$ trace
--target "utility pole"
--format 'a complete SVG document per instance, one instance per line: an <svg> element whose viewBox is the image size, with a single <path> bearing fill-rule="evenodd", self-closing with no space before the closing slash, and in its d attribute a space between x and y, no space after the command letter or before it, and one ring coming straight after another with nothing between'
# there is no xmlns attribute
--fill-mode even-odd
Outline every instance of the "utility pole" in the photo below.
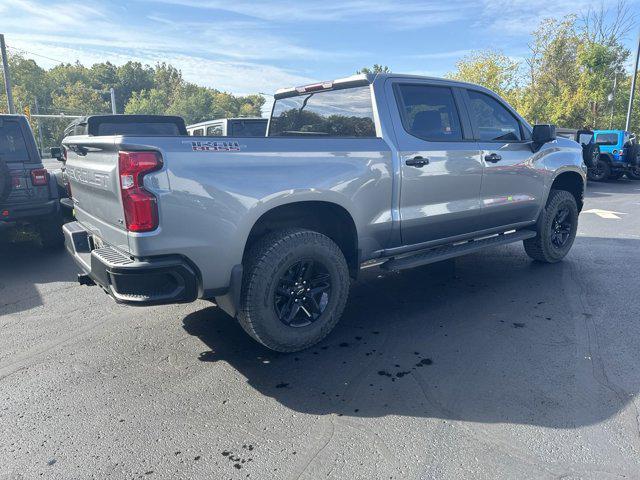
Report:
<svg viewBox="0 0 640 480"><path fill-rule="evenodd" d="M635 90L637 73L638 69L638 64L640 56L640 34L638 40L638 44L632 76L631 90L629 100L628 110L626 119L625 130L629 132L630 128L631 118L633 105Z"/></svg>
<svg viewBox="0 0 640 480"><path fill-rule="evenodd" d="M617 73L619 72L615 72L614 77L613 90L611 96L611 111L610 124L609 129L613 129L614 114L615 106L615 101L617 86Z"/></svg>
<svg viewBox="0 0 640 480"><path fill-rule="evenodd" d="M110 96L111 100L112 114L117 114L115 96L115 91L113 87L111 88L110 89Z"/></svg>
<svg viewBox="0 0 640 480"><path fill-rule="evenodd" d="M14 114L15 110L12 93L10 75L5 42L4 35L0 33L0 54L2 58L3 72L5 89L7 98L7 102L8 110L9 114Z"/></svg>
<svg viewBox="0 0 640 480"><path fill-rule="evenodd" d="M43 153L44 149L44 147L42 131L40 119L38 117L34 117L36 118L36 124L38 131L38 135L40 146L41 154ZM35 99L35 114L39 116L39 107L37 97Z"/></svg>

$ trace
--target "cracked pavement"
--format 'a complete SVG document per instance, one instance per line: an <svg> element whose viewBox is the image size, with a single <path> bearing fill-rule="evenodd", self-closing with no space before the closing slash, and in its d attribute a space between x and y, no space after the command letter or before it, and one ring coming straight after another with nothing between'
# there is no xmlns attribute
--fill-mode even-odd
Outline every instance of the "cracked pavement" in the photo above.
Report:
<svg viewBox="0 0 640 480"><path fill-rule="evenodd" d="M233 320L209 303L138 308L119 306L98 289L75 285L76 268L65 253L47 254L27 243L0 248L0 479L54 478L65 479L110 478L456 479L535 478L595 479L640 478L639 390L640 386L640 302L637 285L640 271L640 182L590 183L585 208L623 212L619 219L582 213L577 241L565 261L556 265L532 264L520 244L487 250L452 261L392 275L370 267L353 286L344 318L324 342L304 352L286 355L272 353L253 342Z"/></svg>

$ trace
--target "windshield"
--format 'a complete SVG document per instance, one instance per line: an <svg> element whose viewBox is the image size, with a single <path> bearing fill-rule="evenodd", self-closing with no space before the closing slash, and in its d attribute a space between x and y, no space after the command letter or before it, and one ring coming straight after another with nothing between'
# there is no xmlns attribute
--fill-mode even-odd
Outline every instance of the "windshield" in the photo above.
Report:
<svg viewBox="0 0 640 480"><path fill-rule="evenodd" d="M287 98L277 99L274 105L269 133L269 136L292 136L315 135L343 137L376 137L370 85L356 87L318 92Z"/></svg>

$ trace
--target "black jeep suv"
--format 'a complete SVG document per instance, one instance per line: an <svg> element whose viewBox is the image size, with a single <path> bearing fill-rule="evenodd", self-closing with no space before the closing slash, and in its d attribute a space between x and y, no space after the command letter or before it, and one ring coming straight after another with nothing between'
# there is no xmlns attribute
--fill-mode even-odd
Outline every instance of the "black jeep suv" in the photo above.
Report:
<svg viewBox="0 0 640 480"><path fill-rule="evenodd" d="M58 188L55 182L44 167L29 124L26 118L20 115L0 115L0 230L17 225L26 224L32 225L39 234L42 246L48 249L61 248L64 244L64 237L62 231L62 218L60 211Z"/></svg>

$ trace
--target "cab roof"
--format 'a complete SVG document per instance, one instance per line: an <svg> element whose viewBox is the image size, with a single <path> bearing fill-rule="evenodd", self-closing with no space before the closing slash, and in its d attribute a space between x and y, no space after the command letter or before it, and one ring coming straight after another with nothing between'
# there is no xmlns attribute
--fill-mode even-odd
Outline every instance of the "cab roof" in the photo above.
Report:
<svg viewBox="0 0 640 480"><path fill-rule="evenodd" d="M275 99L288 97L310 92L324 90L329 90L336 87L344 88L350 86L354 86L371 84L375 82L383 81L388 78L396 78L410 80L436 80L440 82L444 82L448 85L456 86L471 86L485 90L486 88L476 84L438 77L423 76L408 74L386 73L373 73L369 74L356 74L351 76L333 80L321 81L316 83L295 87L288 87L277 90L274 96Z"/></svg>

